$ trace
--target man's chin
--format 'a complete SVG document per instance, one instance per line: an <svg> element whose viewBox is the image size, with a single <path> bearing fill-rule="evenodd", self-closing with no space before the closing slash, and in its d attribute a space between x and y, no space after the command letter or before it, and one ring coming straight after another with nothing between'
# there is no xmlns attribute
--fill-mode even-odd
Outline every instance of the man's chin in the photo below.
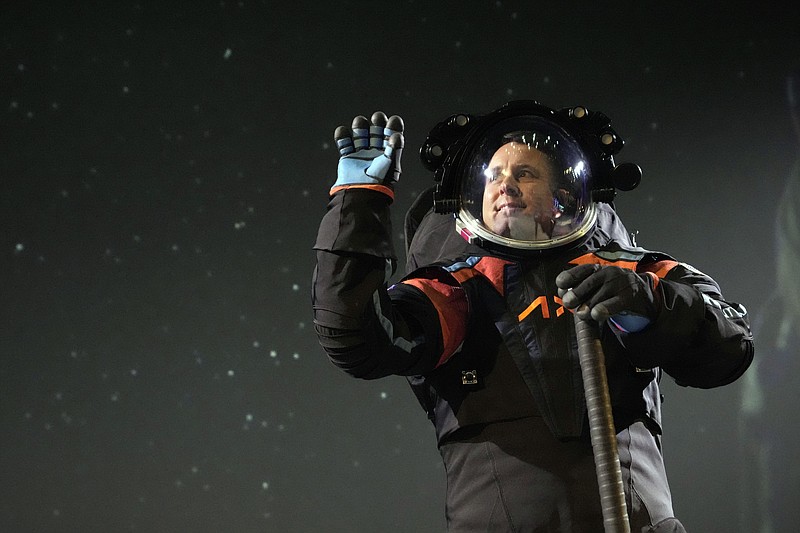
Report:
<svg viewBox="0 0 800 533"><path fill-rule="evenodd" d="M511 237L511 229L507 220L494 220L491 226L487 225L487 228L494 233L500 236L505 237Z"/></svg>
<svg viewBox="0 0 800 533"><path fill-rule="evenodd" d="M497 219L493 219L491 227L487 225L488 229L499 236L511 239L525 241L545 241L551 238L550 234L532 217L528 216L522 217L504 217Z"/></svg>
<svg viewBox="0 0 800 533"><path fill-rule="evenodd" d="M543 227L532 218L527 217L523 219L513 219L509 221L507 236L515 240L534 241L543 241L549 239L550 237Z"/></svg>

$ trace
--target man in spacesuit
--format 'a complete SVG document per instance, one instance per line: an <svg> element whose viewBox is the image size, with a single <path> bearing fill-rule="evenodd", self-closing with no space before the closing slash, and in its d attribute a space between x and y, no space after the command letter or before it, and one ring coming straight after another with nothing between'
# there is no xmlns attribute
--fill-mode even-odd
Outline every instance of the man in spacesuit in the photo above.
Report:
<svg viewBox="0 0 800 533"><path fill-rule="evenodd" d="M632 531L684 531L674 514L661 452L661 398L658 384L663 370L683 385L707 388L730 384L746 370L754 354L745 307L725 301L712 278L666 255L636 247L610 204L615 190L635 187L639 176L630 165L614 165L613 158L623 144L605 115L579 107L557 111L523 100L482 116L454 115L433 128L420 152L424 165L434 172L436 187L422 194L406 216L407 277L387 288L396 261L389 209L400 172L404 125L398 116L355 117L352 128L338 127L334 135L341 155L336 182L316 240L317 262L313 283L314 329L333 363L355 377L370 379L391 375L405 376L434 426L447 475L446 516L449 531L600 532L603 522L587 418L572 312L592 322L603 346L627 509Z"/></svg>

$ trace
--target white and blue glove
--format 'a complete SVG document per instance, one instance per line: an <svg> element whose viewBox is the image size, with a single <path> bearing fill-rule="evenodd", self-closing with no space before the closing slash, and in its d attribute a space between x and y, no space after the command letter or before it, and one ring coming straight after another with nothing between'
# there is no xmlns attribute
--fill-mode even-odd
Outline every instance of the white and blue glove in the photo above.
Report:
<svg viewBox="0 0 800 533"><path fill-rule="evenodd" d="M394 198L394 185L399 179L401 172L401 156L404 143L403 131L404 127L402 118L396 115L388 119L383 112L375 112L371 118L371 122L363 116L358 116L353 119L352 128L341 126L337 127L334 134L336 145L341 155L338 166L337 179L330 191L331 195L341 190L349 188L365 188L375 190Z"/></svg>

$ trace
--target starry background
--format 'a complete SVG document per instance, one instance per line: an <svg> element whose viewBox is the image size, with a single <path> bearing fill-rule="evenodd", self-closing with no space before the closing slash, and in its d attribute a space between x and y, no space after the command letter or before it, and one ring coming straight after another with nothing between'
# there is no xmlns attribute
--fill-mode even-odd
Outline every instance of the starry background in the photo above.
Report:
<svg viewBox="0 0 800 533"><path fill-rule="evenodd" d="M378 109L403 116L407 127L404 173L395 205L398 226L413 197L432 182L415 155L429 128L451 113L485 113L512 99L534 99L555 108L580 104L606 112L628 144L619 159L642 165L645 175L640 189L619 196L617 207L644 247L664 250L715 276L729 297L756 312L773 286L773 207L797 154L784 95L787 75L800 66L799 7L732 6L728 3L471 1L467 2L391 2L145 1L135 2L4 2L0 10L0 266L4 281L0 311L0 530L9 531L443 531L444 476L431 427L401 377L361 383L330 366L314 337L310 309L311 249L338 161L331 139L334 126ZM737 485L737 418L740 384L709 391L682 389L665 378L665 449L676 512L690 531L738 531L737 498L751 490Z"/></svg>

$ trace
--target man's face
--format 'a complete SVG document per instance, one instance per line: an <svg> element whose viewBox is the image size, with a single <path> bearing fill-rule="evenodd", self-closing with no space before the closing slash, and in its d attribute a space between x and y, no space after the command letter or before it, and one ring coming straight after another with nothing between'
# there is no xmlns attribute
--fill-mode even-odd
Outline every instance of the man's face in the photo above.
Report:
<svg viewBox="0 0 800 533"><path fill-rule="evenodd" d="M554 167L545 154L523 143L511 142L500 147L493 156L485 173L486 178L482 212L484 225L496 234L520 240L539 241L549 239L552 232L555 216L553 192L555 187Z"/></svg>

